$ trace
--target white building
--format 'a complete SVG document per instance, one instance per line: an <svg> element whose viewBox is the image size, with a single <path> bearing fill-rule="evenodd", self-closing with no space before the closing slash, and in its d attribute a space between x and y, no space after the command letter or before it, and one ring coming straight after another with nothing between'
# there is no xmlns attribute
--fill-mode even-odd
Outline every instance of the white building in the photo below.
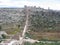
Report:
<svg viewBox="0 0 60 45"><path fill-rule="evenodd" d="M1 34L9 35L4 31L0 31L0 35L3 35Z"/></svg>
<svg viewBox="0 0 60 45"><path fill-rule="evenodd" d="M0 31L0 37L1 39L3 34L7 36L8 34L4 31Z"/></svg>

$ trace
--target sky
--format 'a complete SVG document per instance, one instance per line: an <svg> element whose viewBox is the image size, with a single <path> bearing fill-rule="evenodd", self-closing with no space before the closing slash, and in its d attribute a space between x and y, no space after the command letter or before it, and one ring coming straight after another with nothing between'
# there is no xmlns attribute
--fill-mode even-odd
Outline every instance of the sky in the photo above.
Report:
<svg viewBox="0 0 60 45"><path fill-rule="evenodd" d="M24 7L24 5L31 6L35 6L43 8L48 9L49 6L50 9L59 10L60 10L60 0L0 0L0 7Z"/></svg>

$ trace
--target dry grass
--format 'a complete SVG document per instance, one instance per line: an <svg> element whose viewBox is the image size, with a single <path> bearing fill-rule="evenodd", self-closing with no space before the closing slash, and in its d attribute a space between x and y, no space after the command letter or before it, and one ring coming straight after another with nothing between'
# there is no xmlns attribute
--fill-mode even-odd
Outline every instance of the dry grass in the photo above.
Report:
<svg viewBox="0 0 60 45"><path fill-rule="evenodd" d="M32 37L39 40L42 39L54 40L60 40L60 33L56 32L33 32L33 31L29 33L34 36Z"/></svg>

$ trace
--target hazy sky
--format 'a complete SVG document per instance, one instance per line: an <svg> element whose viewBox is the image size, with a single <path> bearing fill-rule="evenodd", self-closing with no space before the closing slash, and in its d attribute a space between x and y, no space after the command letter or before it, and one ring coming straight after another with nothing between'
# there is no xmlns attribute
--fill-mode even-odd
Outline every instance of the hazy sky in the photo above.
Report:
<svg viewBox="0 0 60 45"><path fill-rule="evenodd" d="M0 7L23 7L24 5L31 6L37 6L38 7L39 6L43 8L44 8L48 9L46 8L50 7L50 9L60 10L60 0L0 0Z"/></svg>

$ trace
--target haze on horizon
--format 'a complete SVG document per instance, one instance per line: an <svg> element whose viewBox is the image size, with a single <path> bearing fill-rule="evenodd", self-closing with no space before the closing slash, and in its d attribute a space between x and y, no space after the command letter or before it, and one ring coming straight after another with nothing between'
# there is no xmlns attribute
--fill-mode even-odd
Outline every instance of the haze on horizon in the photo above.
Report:
<svg viewBox="0 0 60 45"><path fill-rule="evenodd" d="M48 7L51 9L56 10L60 10L60 0L0 0L0 8L5 7L24 7L24 5L31 6L35 6L43 8L48 9Z"/></svg>

